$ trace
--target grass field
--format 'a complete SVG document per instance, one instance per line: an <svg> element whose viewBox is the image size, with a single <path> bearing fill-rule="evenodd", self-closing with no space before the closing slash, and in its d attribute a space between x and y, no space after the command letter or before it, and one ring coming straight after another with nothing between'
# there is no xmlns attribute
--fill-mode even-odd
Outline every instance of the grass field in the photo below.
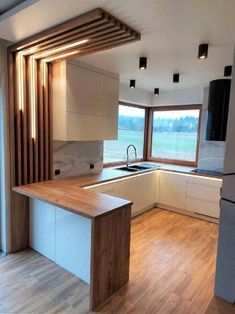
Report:
<svg viewBox="0 0 235 314"><path fill-rule="evenodd" d="M152 156L156 157L173 159L188 160L194 160L196 153L197 133L174 132L176 133L158 132L160 133L153 133L153 141ZM143 157L143 146L144 138L143 140L144 133L141 131L123 130L119 130L119 139L116 141L104 141L104 163L126 160L126 149L129 144L135 145L137 149L137 158Z"/></svg>

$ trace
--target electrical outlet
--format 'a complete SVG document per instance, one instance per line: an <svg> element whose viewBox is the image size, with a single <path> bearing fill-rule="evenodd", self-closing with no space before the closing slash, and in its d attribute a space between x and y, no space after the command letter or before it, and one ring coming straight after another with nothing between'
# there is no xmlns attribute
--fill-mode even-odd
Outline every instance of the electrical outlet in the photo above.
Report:
<svg viewBox="0 0 235 314"><path fill-rule="evenodd" d="M60 175L61 172L60 169L55 169L55 176Z"/></svg>

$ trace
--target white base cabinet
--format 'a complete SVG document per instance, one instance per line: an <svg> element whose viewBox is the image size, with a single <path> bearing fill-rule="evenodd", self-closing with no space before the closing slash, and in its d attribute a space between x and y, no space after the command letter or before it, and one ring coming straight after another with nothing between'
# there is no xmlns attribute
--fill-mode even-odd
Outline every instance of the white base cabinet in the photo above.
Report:
<svg viewBox="0 0 235 314"><path fill-rule="evenodd" d="M159 186L158 199L158 203L161 204L172 207L181 209L185 209L185 203L186 197L185 199L186 184L187 180L185 174L175 173L171 172L159 171Z"/></svg>
<svg viewBox="0 0 235 314"><path fill-rule="evenodd" d="M219 204L220 198L220 189L222 185L222 180L215 178L192 175L163 171L159 171L159 183L158 200L157 202L159 206L163 205L165 209L168 205L171 209L178 209L190 212L196 214L198 214L214 218L219 218L220 212L220 208Z"/></svg>
<svg viewBox="0 0 235 314"><path fill-rule="evenodd" d="M98 192L107 194L133 201L132 212L132 217L146 210L156 206L172 210L177 210L186 214L198 214L218 219L220 215L220 208L219 204L220 200L220 189L222 185L222 179L192 175L181 173L157 170L157 171L134 175L129 177L95 185L94 186L86 187L86 189L92 189Z"/></svg>
<svg viewBox="0 0 235 314"><path fill-rule="evenodd" d="M154 207L156 202L157 188L157 181L158 171L152 171L154 172L145 173L125 178L109 182L88 187L85 189L91 189L97 192L104 193L125 199L133 201L132 210L132 217L147 209Z"/></svg>
<svg viewBox="0 0 235 314"><path fill-rule="evenodd" d="M91 220L82 216L72 213L39 200L30 198L30 247L31 247L57 264L74 274L86 282L90 284L91 243Z"/></svg>

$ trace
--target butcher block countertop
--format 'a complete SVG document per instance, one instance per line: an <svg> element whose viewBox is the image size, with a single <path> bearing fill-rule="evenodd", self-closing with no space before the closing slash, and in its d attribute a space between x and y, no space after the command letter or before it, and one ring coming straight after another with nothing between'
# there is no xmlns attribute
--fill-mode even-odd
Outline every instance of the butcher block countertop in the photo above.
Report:
<svg viewBox="0 0 235 314"><path fill-rule="evenodd" d="M62 208L74 213L84 216L88 218L93 219L108 214L112 211L119 208L132 204L132 202L127 200L83 189L78 186L68 184L68 182L63 182L63 180L50 180L52 181L47 181L36 183L19 186L13 188L14 191L29 197L35 198L40 200Z"/></svg>
<svg viewBox="0 0 235 314"><path fill-rule="evenodd" d="M127 200L85 189L86 187L102 183L125 178L141 174L152 171L156 171L156 169L141 171L136 173L117 170L113 168L105 168L100 173L68 177L59 177L53 180L19 186L13 188L14 191L27 196L41 200L75 213L82 215L91 219L105 215L118 208L132 204L132 202ZM193 168L189 167L174 165L169 165L157 163L159 166L158 170L172 171L191 174Z"/></svg>

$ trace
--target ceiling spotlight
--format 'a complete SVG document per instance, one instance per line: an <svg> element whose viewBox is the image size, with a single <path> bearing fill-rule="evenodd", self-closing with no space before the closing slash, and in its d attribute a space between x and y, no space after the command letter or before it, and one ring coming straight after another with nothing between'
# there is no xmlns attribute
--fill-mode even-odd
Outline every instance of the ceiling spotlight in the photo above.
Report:
<svg viewBox="0 0 235 314"><path fill-rule="evenodd" d="M224 71L224 77L228 77L232 75L232 66L225 66Z"/></svg>
<svg viewBox="0 0 235 314"><path fill-rule="evenodd" d="M173 73L173 83L179 83L179 75L180 77L179 73L175 73L174 75Z"/></svg>
<svg viewBox="0 0 235 314"><path fill-rule="evenodd" d="M154 95L157 96L159 95L159 88L154 88Z"/></svg>
<svg viewBox="0 0 235 314"><path fill-rule="evenodd" d="M135 80L130 80L130 88L135 88Z"/></svg>
<svg viewBox="0 0 235 314"><path fill-rule="evenodd" d="M208 44L201 44L199 45L198 54L198 59L206 59L208 55Z"/></svg>
<svg viewBox="0 0 235 314"><path fill-rule="evenodd" d="M140 57L139 62L139 69L141 70L145 70L147 67L147 58L145 57Z"/></svg>

